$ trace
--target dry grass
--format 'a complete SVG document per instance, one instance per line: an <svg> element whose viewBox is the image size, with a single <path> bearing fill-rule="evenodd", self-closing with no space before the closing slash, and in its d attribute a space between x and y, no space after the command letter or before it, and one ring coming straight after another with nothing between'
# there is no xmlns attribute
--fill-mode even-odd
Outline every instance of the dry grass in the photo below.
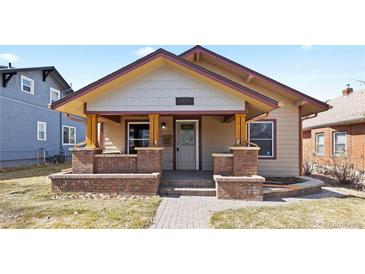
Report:
<svg viewBox="0 0 365 274"><path fill-rule="evenodd" d="M0 172L1 179L0 184L0 228L145 228L150 225L160 202L159 197L153 197L141 199L132 199L124 201L115 199L98 199L94 200L90 199L78 199L56 200L51 200L50 181L46 176L68 167L67 165L49 165L51 166L33 167L16 171Z"/></svg>
<svg viewBox="0 0 365 274"><path fill-rule="evenodd" d="M279 206L266 206L223 211L215 213L211 218L211 225L216 228L255 228L286 229L327 228L365 228L365 197L348 195L341 198L327 198L318 200L295 203Z"/></svg>

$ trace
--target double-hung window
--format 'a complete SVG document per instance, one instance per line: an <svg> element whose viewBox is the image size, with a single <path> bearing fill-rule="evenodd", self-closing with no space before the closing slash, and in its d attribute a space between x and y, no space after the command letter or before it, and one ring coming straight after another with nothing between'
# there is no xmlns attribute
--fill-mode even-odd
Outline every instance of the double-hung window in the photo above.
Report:
<svg viewBox="0 0 365 274"><path fill-rule="evenodd" d="M316 155L321 156L325 155L324 150L324 133L316 133L315 136L315 151Z"/></svg>
<svg viewBox="0 0 365 274"><path fill-rule="evenodd" d="M76 128L74 127L67 126L63 126L63 145L72 145L76 144Z"/></svg>
<svg viewBox="0 0 365 274"><path fill-rule="evenodd" d="M25 92L26 93L34 95L34 80L30 78L23 75L21 75L21 91Z"/></svg>
<svg viewBox="0 0 365 274"><path fill-rule="evenodd" d="M337 156L341 155L345 155L347 151L347 136L346 132L333 132L333 155Z"/></svg>
<svg viewBox="0 0 365 274"><path fill-rule="evenodd" d="M40 141L46 141L47 137L47 124L46 122L38 121L37 122L37 140Z"/></svg>
<svg viewBox="0 0 365 274"><path fill-rule="evenodd" d="M127 127L128 135L128 140L127 153L130 154L136 154L136 152L135 148L138 147L147 147L149 144L149 123L147 122L128 122L128 129Z"/></svg>
<svg viewBox="0 0 365 274"><path fill-rule="evenodd" d="M60 98L60 91L53 88L50 88L50 104L52 104L54 102L59 100Z"/></svg>
<svg viewBox="0 0 365 274"><path fill-rule="evenodd" d="M275 156L274 140L275 136L274 131L275 133L275 126L273 121L256 121L258 122L253 122L249 123L249 139L251 143L253 143L257 144L260 148L259 153L259 157L262 158L274 158Z"/></svg>

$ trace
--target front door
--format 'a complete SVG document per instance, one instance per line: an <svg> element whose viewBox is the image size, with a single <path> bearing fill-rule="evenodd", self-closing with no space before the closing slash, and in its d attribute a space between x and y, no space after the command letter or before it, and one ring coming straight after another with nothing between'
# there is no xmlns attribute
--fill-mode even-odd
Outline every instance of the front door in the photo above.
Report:
<svg viewBox="0 0 365 274"><path fill-rule="evenodd" d="M197 122L193 121L177 121L176 124L176 168L179 170L197 170L197 139L198 141L197 134Z"/></svg>

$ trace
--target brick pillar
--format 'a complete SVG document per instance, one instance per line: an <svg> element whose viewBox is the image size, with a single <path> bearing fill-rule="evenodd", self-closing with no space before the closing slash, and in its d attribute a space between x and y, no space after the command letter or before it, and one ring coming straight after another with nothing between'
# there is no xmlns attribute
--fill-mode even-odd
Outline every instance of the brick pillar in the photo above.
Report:
<svg viewBox="0 0 365 274"><path fill-rule="evenodd" d="M248 176L257 175L258 156L258 152L260 148L256 147L243 147L237 146L239 147L233 147L229 148L233 151L233 175L236 176Z"/></svg>
<svg viewBox="0 0 365 274"><path fill-rule="evenodd" d="M72 152L72 173L75 174L93 174L95 170L94 168L95 164L94 158L95 154L97 154L101 153L101 149L79 148L74 148Z"/></svg>
<svg viewBox="0 0 365 274"><path fill-rule="evenodd" d="M157 172L161 173L162 169L162 150L165 148L159 147L138 147L134 149L138 150L137 151L137 173L150 173Z"/></svg>
<svg viewBox="0 0 365 274"><path fill-rule="evenodd" d="M233 154L214 153L212 154L213 160L213 167L214 175L218 175L231 176L233 175Z"/></svg>

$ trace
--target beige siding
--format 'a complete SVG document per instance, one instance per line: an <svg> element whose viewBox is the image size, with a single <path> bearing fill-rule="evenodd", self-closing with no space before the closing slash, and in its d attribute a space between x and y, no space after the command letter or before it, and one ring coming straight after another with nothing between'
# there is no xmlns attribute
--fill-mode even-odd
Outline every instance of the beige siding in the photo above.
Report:
<svg viewBox="0 0 365 274"><path fill-rule="evenodd" d="M119 124L114 122L109 121L105 119L104 121L103 119L104 127L104 150L107 152L120 152L124 153L125 146L124 139L124 120L123 122Z"/></svg>
<svg viewBox="0 0 365 274"><path fill-rule="evenodd" d="M192 77L174 69L165 67L152 72L137 79L125 86L114 88L104 95L88 102L87 110L94 111L167 111L178 111L231 110L245 110L245 102L239 94L235 93L229 93L218 89ZM194 105L182 105L176 106L175 97L194 97Z"/></svg>
<svg viewBox="0 0 365 274"><path fill-rule="evenodd" d="M223 123L223 116L203 116L202 119L202 170L213 170L213 162L212 153L223 152L229 152L229 147L234 144L234 139L235 133L234 122L228 123Z"/></svg>
<svg viewBox="0 0 365 274"><path fill-rule="evenodd" d="M171 146L166 146L163 152L163 169L166 170L172 170L173 168L173 141L172 139ZM166 123L166 129L160 129L160 142L162 146L162 136L166 135L170 135L173 136L173 119L170 115L169 117L161 117L160 120L161 123L164 122Z"/></svg>

